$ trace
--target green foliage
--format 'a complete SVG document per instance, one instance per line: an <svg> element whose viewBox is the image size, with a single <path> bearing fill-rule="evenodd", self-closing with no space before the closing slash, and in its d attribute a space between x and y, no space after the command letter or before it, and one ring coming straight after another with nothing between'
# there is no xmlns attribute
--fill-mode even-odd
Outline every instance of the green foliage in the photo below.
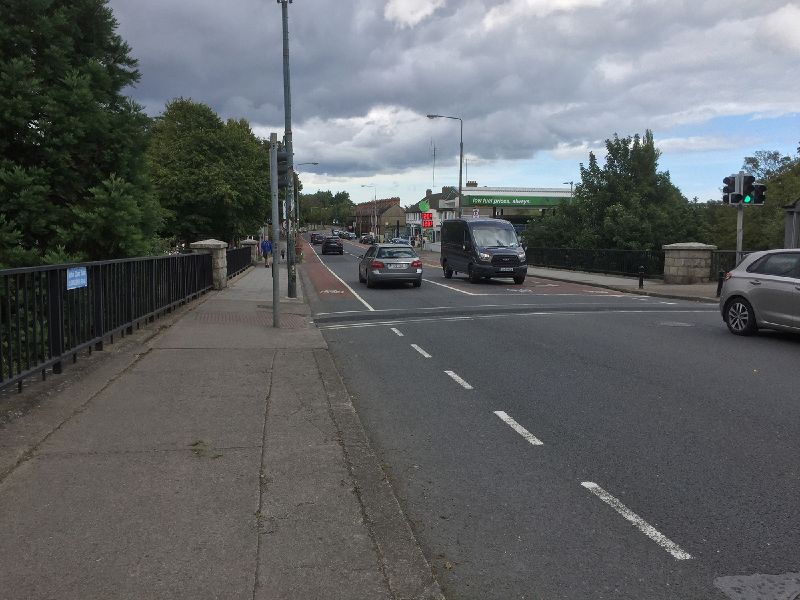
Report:
<svg viewBox="0 0 800 600"><path fill-rule="evenodd" d="M319 191L313 194L301 194L299 203L301 216L300 223L325 224L336 222L342 225L353 222L354 206L348 192L338 192L334 194L330 191Z"/></svg>
<svg viewBox="0 0 800 600"><path fill-rule="evenodd" d="M94 259L105 258L103 244L86 244L87 237L71 221L75 215L84 213L99 200L94 190L112 177L129 184L129 196L138 207L139 223L130 222L126 231L139 240L153 232L158 221L157 211L150 210L142 159L148 119L139 106L120 94L124 87L137 82L139 75L127 44L114 32L117 24L104 0L4 0L0 32L0 201L7 226L18 233L15 244L22 251L7 255L5 242L0 262L19 265L40 262L63 254ZM137 248L139 243L116 242L120 248Z"/></svg>
<svg viewBox="0 0 800 600"><path fill-rule="evenodd" d="M209 238L232 241L252 233L266 222L270 210L268 169L269 165L268 146L256 137L245 120L223 122L209 106L181 98L168 103L164 112L152 125L147 161L157 198L167 213L163 233L168 238L187 243Z"/></svg>
<svg viewBox="0 0 800 600"><path fill-rule="evenodd" d="M697 220L698 210L686 200L670 180L669 172L658 172L659 151L655 147L652 132L647 131L642 139L638 136L620 138L615 134L613 139L606 140L606 164L601 168L594 154L590 153L588 166L580 165L581 179L575 189L574 200L563 202L560 206L529 226L525 234L526 242L532 246L649 250L660 249L662 245L680 241L694 241L705 236L706 232L702 222Z"/></svg>

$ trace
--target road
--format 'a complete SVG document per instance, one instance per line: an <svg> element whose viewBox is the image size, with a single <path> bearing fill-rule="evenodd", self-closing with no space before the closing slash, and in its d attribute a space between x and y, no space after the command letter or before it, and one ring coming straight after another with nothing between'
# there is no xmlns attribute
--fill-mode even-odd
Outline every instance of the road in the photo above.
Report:
<svg viewBox="0 0 800 600"><path fill-rule="evenodd" d="M365 246L346 241L344 256L308 256L304 269L314 289L309 295L314 312L370 438L448 599L564 598L663 599L793 598L800 593L800 408L797 371L800 338L768 333L750 339L729 335L714 305L630 295L529 277L523 286L497 281L471 285L465 278L444 279L437 265L426 264L422 288L401 285L372 289L358 283L356 263Z"/></svg>

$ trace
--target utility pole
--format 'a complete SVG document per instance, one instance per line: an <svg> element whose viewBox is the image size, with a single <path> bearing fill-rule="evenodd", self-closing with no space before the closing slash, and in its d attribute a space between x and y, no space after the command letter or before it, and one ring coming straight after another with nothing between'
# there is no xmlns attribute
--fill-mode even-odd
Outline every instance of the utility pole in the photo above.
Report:
<svg viewBox="0 0 800 600"><path fill-rule="evenodd" d="M278 246L280 234L280 215L279 215L277 151L278 146L277 139L277 134L273 132L270 136L270 176L271 198L272 227L273 255L272 275L273 277L273 327L277 329L280 325L279 320L279 305L280 297L279 284L280 278L274 273L278 268L277 260L274 260L278 252ZM266 256L264 260L269 260Z"/></svg>
<svg viewBox="0 0 800 600"><path fill-rule="evenodd" d="M277 0L282 10L283 48L284 101L285 115L285 123L284 146L288 156L288 168L289 172L288 185L285 195L286 211L287 272L288 278L288 297L297 298L296 283L296 265L293 227L292 222L294 197L293 154L291 119L291 103L289 57L288 16L288 5L293 0Z"/></svg>

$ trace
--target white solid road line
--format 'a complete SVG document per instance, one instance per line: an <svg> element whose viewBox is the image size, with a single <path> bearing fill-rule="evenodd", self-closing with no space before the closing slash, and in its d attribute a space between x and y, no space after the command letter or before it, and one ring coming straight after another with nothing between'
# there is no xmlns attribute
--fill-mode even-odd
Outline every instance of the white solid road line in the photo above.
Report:
<svg viewBox="0 0 800 600"><path fill-rule="evenodd" d="M586 481L580 484L613 508L622 516L636 527L675 558L679 560L687 560L693 557L645 521L626 507L616 498L607 492L597 484L593 482Z"/></svg>
<svg viewBox="0 0 800 600"><path fill-rule="evenodd" d="M372 307L350 286L343 280L325 264L315 250L314 253L317 258L322 265L338 280L353 294L355 298L359 300L368 310L373 312L376 310Z"/></svg>
<svg viewBox="0 0 800 600"><path fill-rule="evenodd" d="M486 319L493 319L513 317L552 317L575 316L606 314L636 314L641 315L665 313L670 314L680 314L687 313L708 314L715 313L719 310L710 308L706 310L659 310L655 311L625 310L581 311L548 312L502 313L483 315L448 317L437 317L401 318L383 321L360 323L336 324L329 325L319 324L317 328L326 330L337 329L365 328L401 324L425 322L468 321Z"/></svg>
<svg viewBox="0 0 800 600"><path fill-rule="evenodd" d="M392 327L391 329L397 336L402 337L405 335L396 328Z"/></svg>
<svg viewBox="0 0 800 600"><path fill-rule="evenodd" d="M503 411L494 411L494 414L498 416L502 420L518 433L532 445L543 445L543 442L536 437L527 430L506 413Z"/></svg>
<svg viewBox="0 0 800 600"><path fill-rule="evenodd" d="M464 388L470 390L474 388L463 379L454 372L449 370L443 371L448 375L455 381Z"/></svg>
<svg viewBox="0 0 800 600"><path fill-rule="evenodd" d="M470 296L479 296L490 295L488 294L481 294L470 292L463 290L438 282L428 279L423 280L427 282L436 285Z"/></svg>
<svg viewBox="0 0 800 600"><path fill-rule="evenodd" d="M431 358L431 355L429 354L419 346L415 344L411 344L412 349L413 348L424 357L427 358Z"/></svg>

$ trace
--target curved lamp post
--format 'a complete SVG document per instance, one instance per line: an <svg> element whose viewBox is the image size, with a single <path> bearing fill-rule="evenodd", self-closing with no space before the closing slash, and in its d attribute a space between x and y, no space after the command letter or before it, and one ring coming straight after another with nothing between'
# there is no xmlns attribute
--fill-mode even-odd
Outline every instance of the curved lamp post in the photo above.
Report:
<svg viewBox="0 0 800 600"><path fill-rule="evenodd" d="M462 204L462 184L463 162L463 121L462 117L433 114L427 114L428 119L445 118L455 120L459 120L460 124L460 147L459 170L458 197L458 206L457 213L460 218L462 214L461 206Z"/></svg>

